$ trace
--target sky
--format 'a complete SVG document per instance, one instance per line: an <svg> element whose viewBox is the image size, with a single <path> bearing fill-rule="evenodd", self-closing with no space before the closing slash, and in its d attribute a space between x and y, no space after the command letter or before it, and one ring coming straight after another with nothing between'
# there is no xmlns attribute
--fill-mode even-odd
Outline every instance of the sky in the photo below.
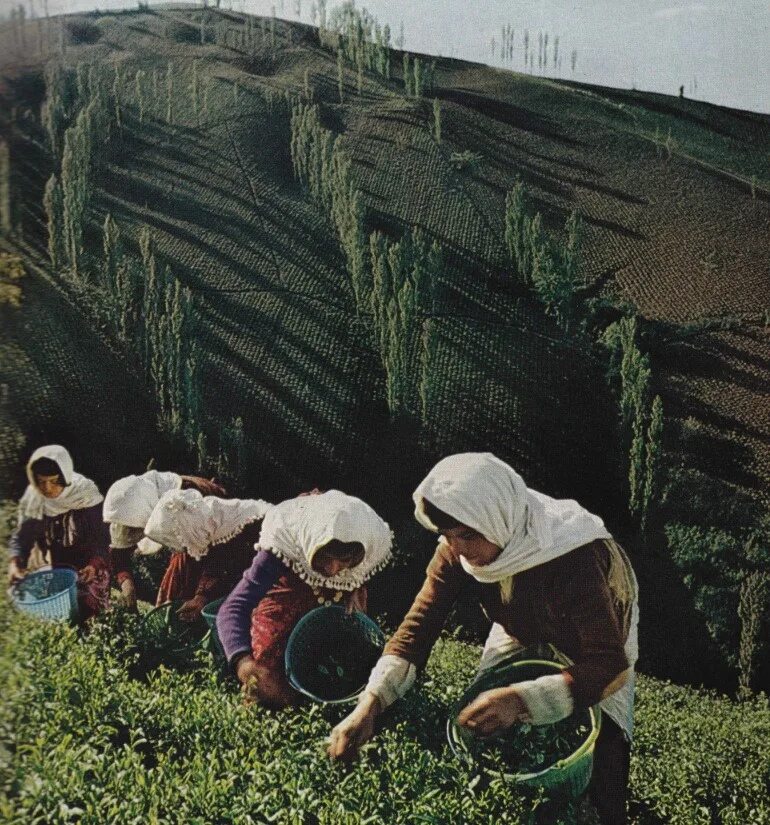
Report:
<svg viewBox="0 0 770 825"><path fill-rule="evenodd" d="M770 0L681 0L472 0L357 0L358 8L365 8L382 23L389 23L395 39L403 22L405 49L460 58L549 77L560 77L621 88L634 88L676 95L682 85L686 96L731 107L770 113ZM223 8L269 15L274 6L278 17L310 23L313 0L220 0ZM98 8L110 9L136 6L124 0L47 0L50 14ZM513 29L513 58L502 60L499 52L503 28ZM548 35L547 66L538 67L538 35ZM534 65L524 67L524 31L534 49ZM554 65L554 38L559 37L560 65ZM0 0L0 9L7 16L13 0ZM36 8L42 8L43 0L31 0ZM329 10L338 3L327 0Z"/></svg>

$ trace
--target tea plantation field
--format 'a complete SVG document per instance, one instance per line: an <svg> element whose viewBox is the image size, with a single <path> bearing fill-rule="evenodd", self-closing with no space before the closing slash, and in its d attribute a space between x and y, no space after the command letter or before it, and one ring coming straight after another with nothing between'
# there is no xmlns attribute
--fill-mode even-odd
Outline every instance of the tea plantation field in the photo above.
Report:
<svg viewBox="0 0 770 825"><path fill-rule="evenodd" d="M329 825L411 825L415 823L549 823L593 823L593 814L587 804L570 809L520 795L501 779L482 775L457 763L444 742L446 710L471 679L480 648L447 637L436 646L420 685L385 717L382 730L351 769L328 762L323 742L341 712L312 705L278 714L243 706L235 686L217 675L204 653L197 668L184 674L163 668L136 678L135 618L117 609L84 637L73 629L36 622L16 613L4 596L0 605L0 754L0 821L15 825L165 823L325 823ZM765 696L740 704L718 695L677 686L642 676L639 682L631 783L631 822L637 825L762 825L770 822L770 757L766 746L770 732L770 707Z"/></svg>

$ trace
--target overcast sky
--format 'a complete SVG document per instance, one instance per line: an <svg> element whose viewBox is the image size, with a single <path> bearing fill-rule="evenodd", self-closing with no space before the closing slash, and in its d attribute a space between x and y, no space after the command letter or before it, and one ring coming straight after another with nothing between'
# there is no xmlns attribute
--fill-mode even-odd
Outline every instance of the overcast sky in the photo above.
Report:
<svg viewBox="0 0 770 825"><path fill-rule="evenodd" d="M472 0L358 0L357 6L366 8L382 23L390 24L395 39L403 21L406 49L458 57L524 71L524 33L527 29L534 52L533 73L625 88L635 88L674 94L684 85L685 95L737 108L770 112L770 0L699 0L695 2L667 0ZM297 0L222 0L222 7L269 15L274 5L278 16L310 22L312 0L301 0L297 17ZM123 0L48 0L50 13L96 8L107 9L136 6ZM502 27L513 28L513 60L500 60ZM538 34L548 35L547 67L538 67ZM561 68L553 65L555 37L559 37ZM0 0L0 6L7 15L12 0ZM571 66L573 51L577 53L574 73ZM32 0L36 8L42 8L43 0ZM337 4L328 0L328 9Z"/></svg>

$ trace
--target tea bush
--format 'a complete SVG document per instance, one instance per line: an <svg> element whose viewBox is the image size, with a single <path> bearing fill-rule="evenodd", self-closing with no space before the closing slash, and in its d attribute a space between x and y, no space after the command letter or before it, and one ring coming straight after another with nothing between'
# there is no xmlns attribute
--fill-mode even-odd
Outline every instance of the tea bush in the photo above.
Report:
<svg viewBox="0 0 770 825"><path fill-rule="evenodd" d="M0 715L0 821L10 823L99 823L324 823L328 825L432 823L592 823L589 812L550 808L532 795L523 796L500 779L482 777L457 762L443 744L447 709L473 677L479 648L447 637L437 644L420 687L385 717L382 731L364 749L360 762L351 768L329 763L323 747L330 728L345 711L309 705L279 714L243 706L234 684L216 672L202 652L196 669L183 673L160 667L148 673L138 667L138 618L119 609L109 612L86 636L68 627L37 622L14 611L5 598L0 605L0 671L4 677ZM764 697L740 704L723 697L640 677L636 742L632 767L632 823L738 823L756 825L770 822L770 758L766 745L770 737L770 709Z"/></svg>

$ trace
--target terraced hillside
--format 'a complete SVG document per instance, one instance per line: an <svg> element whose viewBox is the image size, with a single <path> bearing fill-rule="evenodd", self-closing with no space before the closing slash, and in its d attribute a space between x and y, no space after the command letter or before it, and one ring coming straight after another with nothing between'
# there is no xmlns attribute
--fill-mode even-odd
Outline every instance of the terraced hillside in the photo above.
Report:
<svg viewBox="0 0 770 825"><path fill-rule="evenodd" d="M54 165L38 115L46 92L41 66L51 60L90 66L118 84L122 114L94 176L86 239L92 290L100 290L101 226L107 213L116 220L128 251L138 259L142 226L150 227L158 258L192 292L205 422L210 427L242 422L241 487L274 498L310 485L339 485L370 497L397 520L414 482L436 456L451 450L490 449L513 462L532 484L552 494L573 496L602 513L613 526L625 527L625 452L618 442L617 405L605 378L605 360L586 338L570 338L512 275L504 226L505 195L520 177L549 234L557 241L572 209L584 217L581 301L602 298L611 315L629 304L648 325L655 391L663 396L668 457L710 478L720 491L755 502L770 500L770 117L661 96L549 81L445 59L436 61L432 89L425 99L405 96L401 53L391 53L391 79L339 62L311 28L210 11L201 31L200 10L159 10L52 20L35 47L20 52L9 27L1 31L3 132L10 146L14 210L22 229L7 242L29 262L24 304L10 325L6 352L35 363L38 374L2 366L12 414L32 445L55 437L90 445L81 462L104 482L157 456L191 467L196 459L153 431L157 403L129 346L119 345L83 303L85 334L74 339L80 291L47 265L43 190ZM433 336L424 430L388 419L383 369L367 313L357 313L345 254L332 220L292 175L288 95L319 105L319 117L350 160L367 231L379 230L395 240L415 226L441 245L443 264L422 333ZM96 398L121 400L87 410L70 399L85 383ZM41 323L69 359L39 354ZM433 97L440 111L441 138L436 140ZM62 313L46 309L63 301Z"/></svg>

